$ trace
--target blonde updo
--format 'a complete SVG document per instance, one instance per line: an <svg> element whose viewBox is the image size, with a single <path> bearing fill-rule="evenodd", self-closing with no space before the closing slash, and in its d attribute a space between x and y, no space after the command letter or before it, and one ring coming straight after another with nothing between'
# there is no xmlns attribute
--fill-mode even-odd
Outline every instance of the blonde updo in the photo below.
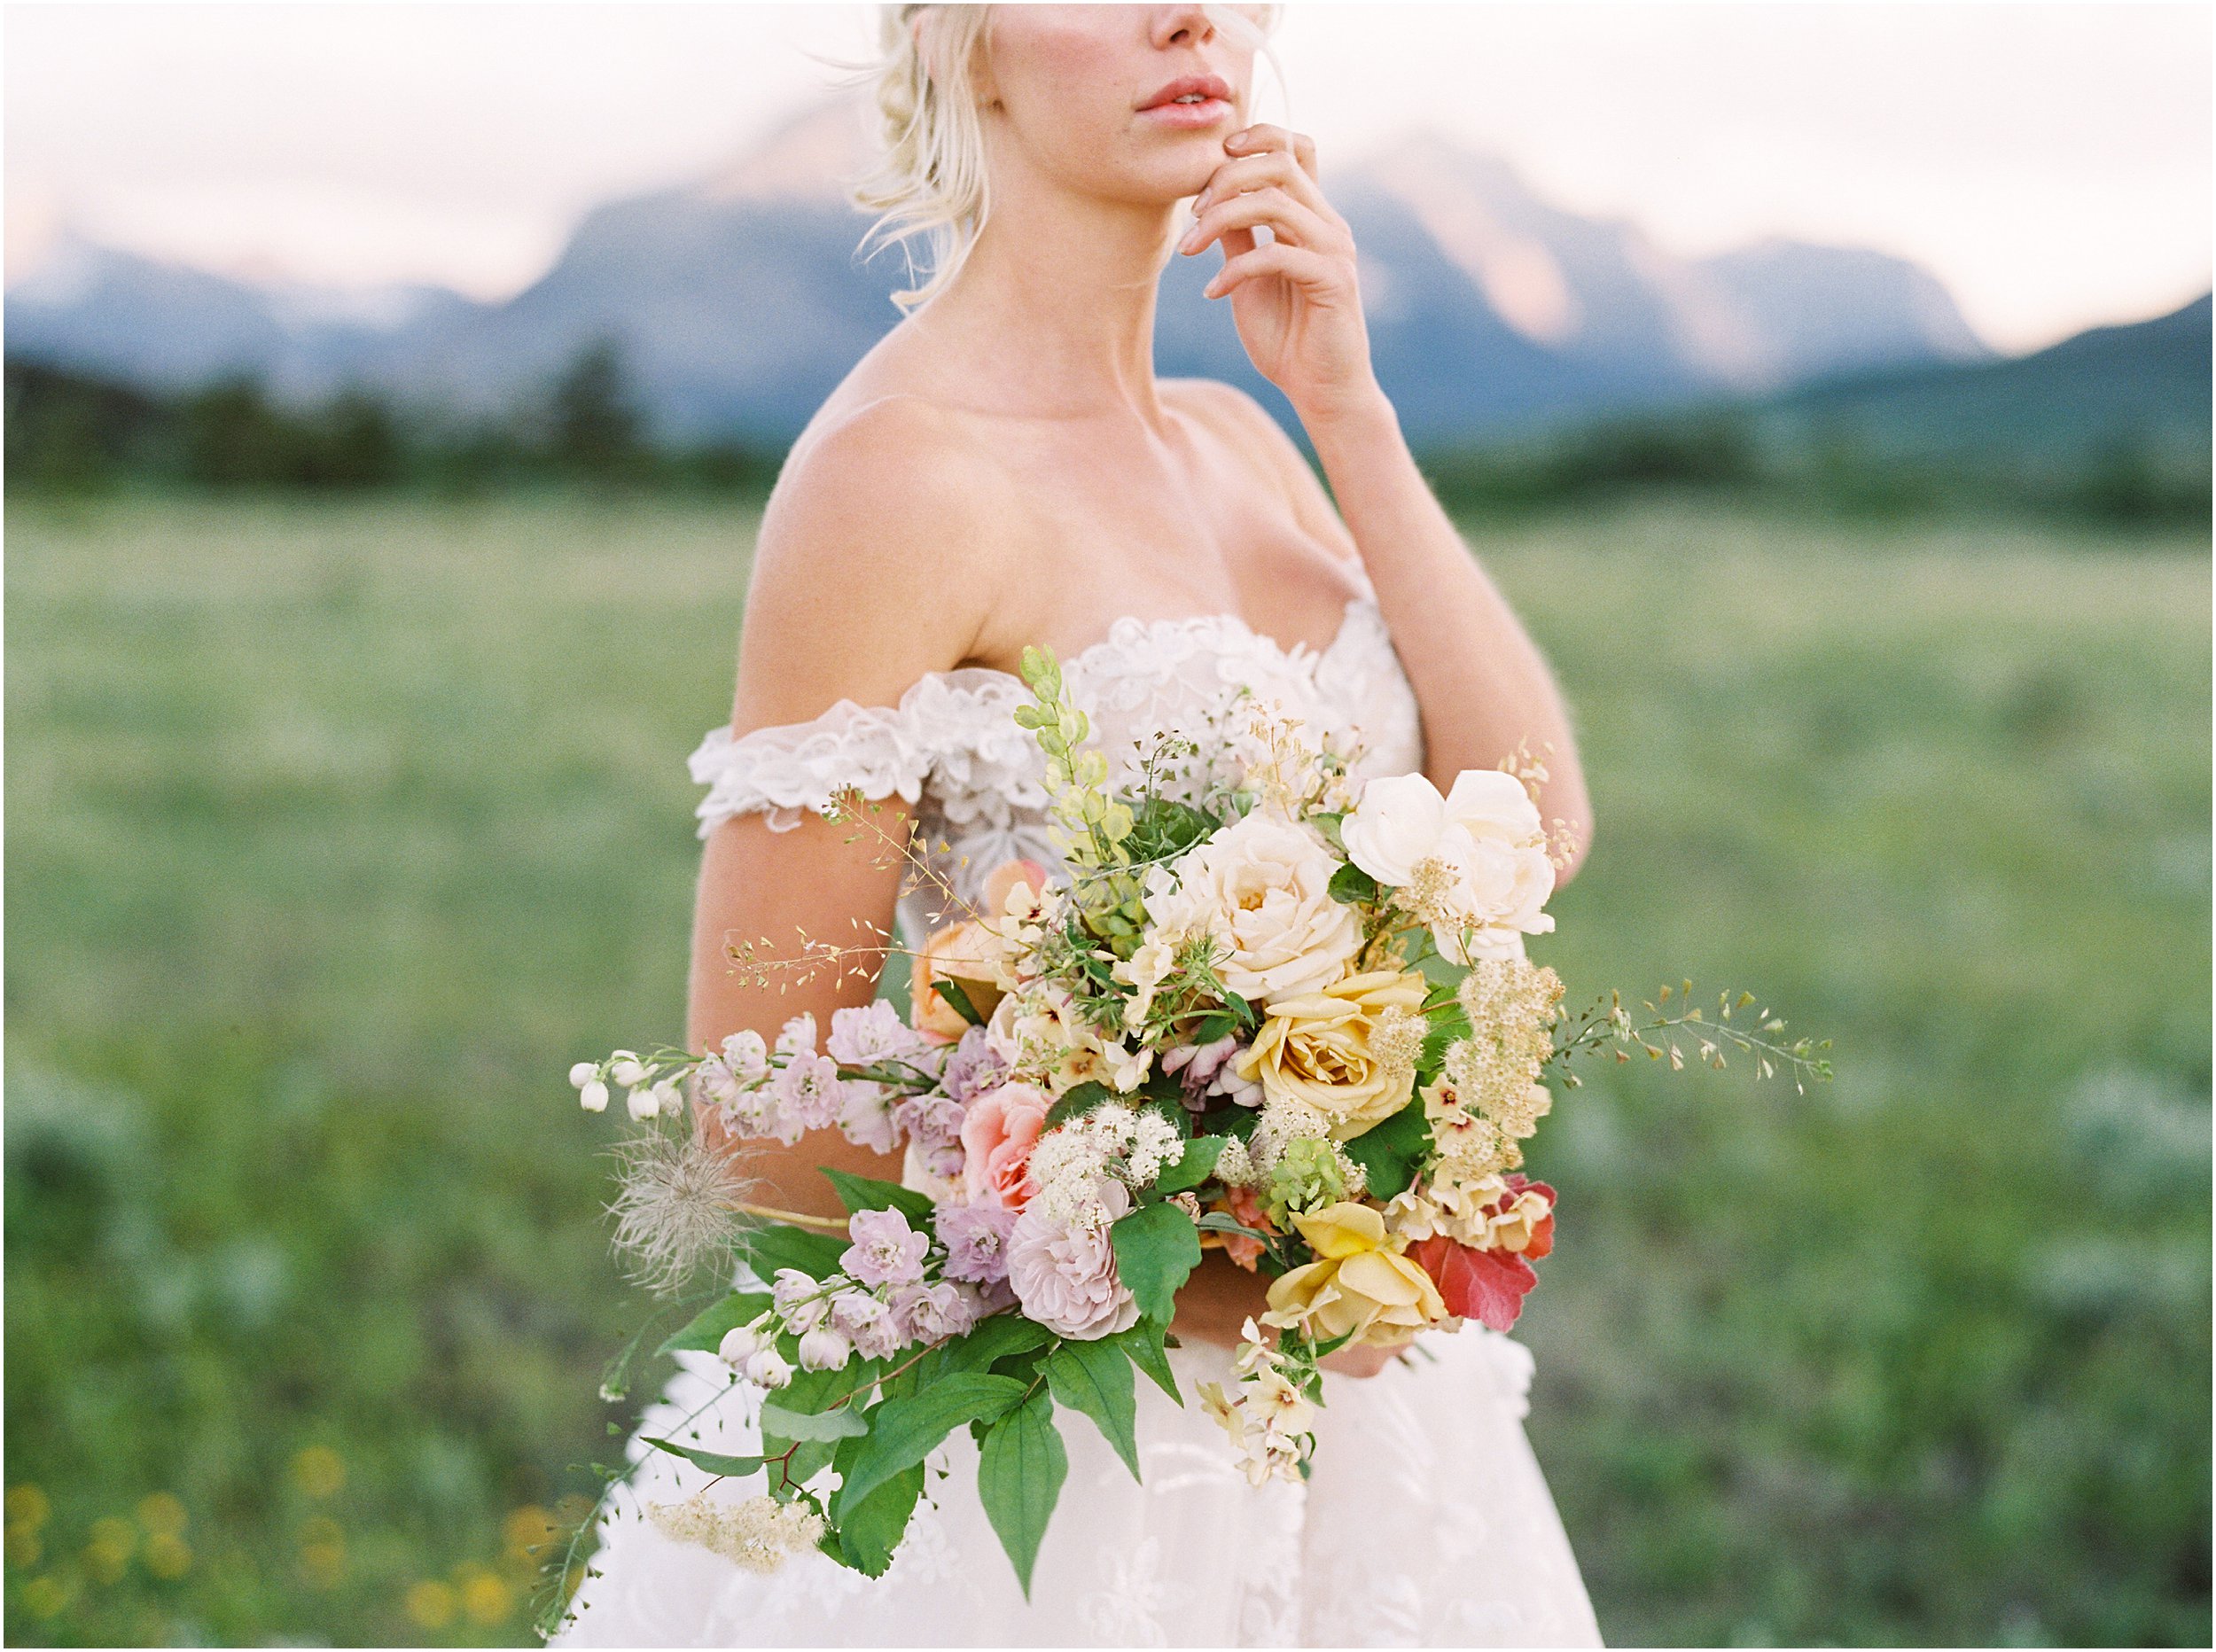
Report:
<svg viewBox="0 0 2216 1652"><path fill-rule="evenodd" d="M865 253L890 245L901 247L912 282L918 271L917 243L925 249L924 280L892 296L902 311L911 310L945 286L961 268L984 226L989 205L985 144L971 76L989 26L991 7L986 4L902 4L879 7L879 60L867 71L874 96L882 152L876 167L855 183L851 195L858 205L879 214L862 244ZM1223 4L1203 7L1214 27L1268 51L1264 38L1281 9L1268 5L1260 29Z"/></svg>
<svg viewBox="0 0 2216 1652"><path fill-rule="evenodd" d="M952 279L983 226L988 199L984 143L971 74L990 19L986 4L904 4L880 6L880 59L873 73L873 90L883 151L877 165L853 190L853 199L879 215L862 244L866 251L896 244L906 256L911 282L917 272L917 245L926 248L926 278L893 298L903 310L912 309Z"/></svg>

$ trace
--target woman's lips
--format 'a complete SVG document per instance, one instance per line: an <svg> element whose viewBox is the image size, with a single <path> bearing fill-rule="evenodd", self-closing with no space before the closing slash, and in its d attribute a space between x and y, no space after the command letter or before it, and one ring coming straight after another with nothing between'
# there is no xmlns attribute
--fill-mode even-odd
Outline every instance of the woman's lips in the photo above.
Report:
<svg viewBox="0 0 2216 1652"><path fill-rule="evenodd" d="M1185 75L1161 87L1137 113L1164 125L1183 129L1206 128L1216 124L1233 113L1231 87L1221 77L1213 75Z"/></svg>

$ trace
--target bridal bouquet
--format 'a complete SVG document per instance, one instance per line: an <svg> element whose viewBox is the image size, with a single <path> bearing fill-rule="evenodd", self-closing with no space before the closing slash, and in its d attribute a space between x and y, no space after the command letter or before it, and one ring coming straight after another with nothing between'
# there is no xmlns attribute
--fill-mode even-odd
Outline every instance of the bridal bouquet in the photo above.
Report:
<svg viewBox="0 0 2216 1652"><path fill-rule="evenodd" d="M1522 1173L1523 1153L1574 1057L1602 1050L1723 1064L1728 1048L1805 1079L1829 1071L1809 1041L1782 1042L1782 1021L1728 994L1709 1012L1665 990L1641 1021L1612 994L1580 1017L1564 1017L1561 979L1525 955L1525 937L1545 933L1561 840L1541 826L1532 762L1461 774L1445 796L1419 775L1353 782L1344 760L1263 711L1233 743L1230 763L1166 737L1119 789L1049 655L1026 655L1031 700L1017 715L1042 748L1061 880L1028 861L996 869L968 907L915 954L910 1016L884 1001L788 1022L773 1043L742 1031L707 1052L618 1053L571 1071L587 1109L605 1110L617 1088L644 1131L627 1141L616 1243L660 1287L737 1251L756 1283L720 1297L661 1347L713 1352L761 1392L760 1454L725 1456L664 1438L650 1445L761 1489L737 1503L701 1495L649 1511L664 1530L763 1570L808 1547L872 1577L885 1571L924 1488L926 1460L958 1428L977 1438L979 1495L1025 1587L1066 1469L1056 1407L1084 1414L1137 1475L1135 1378L1185 1403L1166 1354L1176 1294L1210 1247L1268 1280L1266 1310L1247 1322L1232 1385L1197 1392L1253 1483L1308 1472L1322 1360L1350 1344L1395 1347L1425 1329L1511 1328L1555 1239L1556 1190ZM736 1137L794 1142L832 1126L855 1143L904 1158L899 1184L825 1170L849 1216L837 1223L750 1205ZM811 945L800 960L734 953L755 974L841 961L845 949Z"/></svg>

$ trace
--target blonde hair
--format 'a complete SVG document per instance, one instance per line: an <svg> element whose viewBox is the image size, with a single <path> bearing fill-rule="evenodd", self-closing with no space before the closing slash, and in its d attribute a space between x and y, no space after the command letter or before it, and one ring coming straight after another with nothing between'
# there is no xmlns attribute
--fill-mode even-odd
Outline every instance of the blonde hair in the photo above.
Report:
<svg viewBox="0 0 2216 1652"><path fill-rule="evenodd" d="M913 285L892 296L902 311L912 310L944 287L961 269L984 226L990 204L983 132L972 79L978 53L986 43L992 7L983 4L900 4L879 7L880 58L864 71L873 90L882 152L876 166L853 186L852 199L878 215L860 245L864 256L892 245L901 247ZM1276 66L1265 40L1282 8L1269 4L1259 30L1224 4L1202 8L1218 28L1252 42ZM925 277L917 283L917 244L925 248Z"/></svg>
<svg viewBox="0 0 2216 1652"><path fill-rule="evenodd" d="M928 249L926 278L893 297L901 310L912 309L946 284L959 269L984 225L988 199L985 146L971 74L990 20L986 4L904 4L880 6L880 58L872 78L883 151L877 167L854 187L853 199L879 215L861 244L865 253L897 245L907 259L910 282L916 281L917 242Z"/></svg>

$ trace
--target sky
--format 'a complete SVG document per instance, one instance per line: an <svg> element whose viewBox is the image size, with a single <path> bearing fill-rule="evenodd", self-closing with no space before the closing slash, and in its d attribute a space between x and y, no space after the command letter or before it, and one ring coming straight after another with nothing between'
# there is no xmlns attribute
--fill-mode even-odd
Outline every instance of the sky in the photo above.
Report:
<svg viewBox="0 0 2216 1652"><path fill-rule="evenodd" d="M2211 270L2211 9L2200 5L1972 4L1334 4L1292 3L1275 35L1284 89L1265 73L1260 110L1315 135L1324 172L1419 125L1508 158L1544 197L1577 212L1633 219L1671 252L1703 254L1777 235L1877 248L1918 260L1947 283L1974 330L2002 350L2032 349L2087 325L2157 315L2208 288ZM6 276L27 274L65 227L110 245L256 278L347 286L428 280L489 298L520 291L546 269L581 214L599 202L718 170L767 129L817 98L873 43L873 8L850 5L415 4L113 4L80 2L4 7Z"/></svg>

